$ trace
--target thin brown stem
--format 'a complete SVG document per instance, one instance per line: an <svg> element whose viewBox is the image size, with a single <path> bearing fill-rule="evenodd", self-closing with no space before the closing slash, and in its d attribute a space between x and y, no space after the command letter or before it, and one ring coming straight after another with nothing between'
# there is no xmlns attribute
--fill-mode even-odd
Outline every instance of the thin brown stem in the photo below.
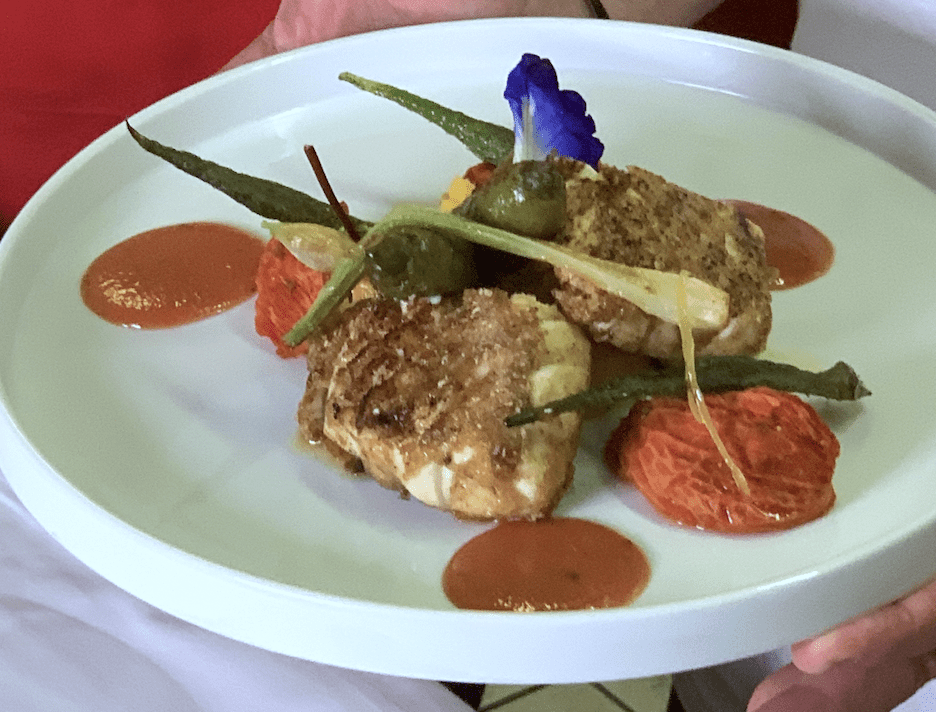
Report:
<svg viewBox="0 0 936 712"><path fill-rule="evenodd" d="M349 237L355 242L360 241L360 235L353 225L343 204L338 200L332 189L325 173L321 162L313 146L307 144L304 148L305 154L310 163L318 181L330 205L345 229Z"/></svg>

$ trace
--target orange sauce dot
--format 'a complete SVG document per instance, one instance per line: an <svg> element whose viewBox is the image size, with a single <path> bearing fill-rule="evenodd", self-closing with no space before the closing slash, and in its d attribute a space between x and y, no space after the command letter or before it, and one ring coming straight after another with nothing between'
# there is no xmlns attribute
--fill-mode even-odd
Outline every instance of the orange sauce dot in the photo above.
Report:
<svg viewBox="0 0 936 712"><path fill-rule="evenodd" d="M453 556L443 573L443 590L457 608L480 610L539 611L575 610L623 606L633 602L646 586L650 572L649 562L641 549L629 539L601 524L577 518L552 518L539 521L509 521L501 523L468 541Z"/></svg>
<svg viewBox="0 0 936 712"><path fill-rule="evenodd" d="M771 289L778 290L789 289L804 285L826 274L833 264L835 252L833 244L826 235L808 222L786 212L747 201L729 200L729 204L733 205L743 216L760 227L764 234L767 263L778 270L778 278Z"/></svg>
<svg viewBox="0 0 936 712"><path fill-rule="evenodd" d="M235 227L213 222L191 222L157 228L136 235L115 245L97 257L87 269L81 280L81 296L88 308L103 319L119 325L148 329L172 327L192 322L226 310L246 300L255 292L255 278L264 242L255 235Z"/></svg>

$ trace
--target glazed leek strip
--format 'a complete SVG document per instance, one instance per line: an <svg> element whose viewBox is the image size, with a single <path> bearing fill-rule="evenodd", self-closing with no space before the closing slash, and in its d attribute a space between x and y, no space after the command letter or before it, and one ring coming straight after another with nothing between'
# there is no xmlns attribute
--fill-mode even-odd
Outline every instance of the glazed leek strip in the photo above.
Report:
<svg viewBox="0 0 936 712"><path fill-rule="evenodd" d="M687 309L685 284L688 276L684 270L680 272L677 294L677 300L679 312L679 329L685 368L686 391L689 408L695 419L705 427L723 460L728 468L737 487L745 497L750 497L750 488L745 476L728 451L711 416L699 385L696 370L695 344L693 334L686 321Z"/></svg>
<svg viewBox="0 0 936 712"><path fill-rule="evenodd" d="M812 372L790 365L743 355L725 356L703 356L696 359L696 379L699 389L705 393L738 391L757 386L766 386L782 391L843 401L853 401L871 395L852 367L840 361L826 371ZM603 408L657 395L678 397L686 394L686 383L683 363L679 362L662 371L650 370L613 378L603 384L537 407L524 410L505 419L508 426L524 425L550 415L596 407Z"/></svg>
<svg viewBox="0 0 936 712"><path fill-rule="evenodd" d="M335 268L340 259L351 256L359 247L353 242L346 232L313 223L288 223L263 221L262 226L270 232L271 237L279 241L301 262L314 270L331 273Z"/></svg>
<svg viewBox="0 0 936 712"><path fill-rule="evenodd" d="M338 75L340 80L348 82L365 91L390 100L426 119L457 139L480 160L498 164L512 155L515 141L515 137L513 129L471 117L463 113L443 106L437 103L393 86L360 77L349 72L343 72Z"/></svg>
<svg viewBox="0 0 936 712"><path fill-rule="evenodd" d="M374 226L374 230L387 230L407 226L417 226L449 232L469 241L525 258L542 261L577 274L602 289L628 300L645 312L671 323L677 323L679 317L676 300L679 274L634 267L596 258L554 243L521 236L423 206L397 206ZM690 326L694 329L717 329L723 326L728 317L728 295L723 291L701 280L691 277L686 279L687 315Z"/></svg>
<svg viewBox="0 0 936 712"><path fill-rule="evenodd" d="M343 228L341 222L330 205L292 188L275 182L241 173L188 152L164 145L141 134L127 123L127 127L134 140L146 151L168 162L184 172L207 183L261 217L288 223L313 223L339 229ZM370 226L368 222L351 217L352 223L362 233Z"/></svg>
<svg viewBox="0 0 936 712"><path fill-rule="evenodd" d="M589 256L553 243L521 236L423 206L396 206L366 232L358 245L363 248L375 241L381 233L411 227L441 231L466 240L522 257L545 262L571 271L594 283L598 287L629 300L646 313L674 322L678 319L676 297L679 275L623 265ZM727 318L728 298L726 293L698 279L688 277L685 281L688 309L686 317L692 328L719 328ZM311 309L318 316L311 318L308 313L287 335L285 342L290 345L301 343L340 301L342 297L333 297L332 292L340 287L346 295L355 284L347 282L350 272L339 279L334 273ZM358 279L364 274L365 267L363 255L359 258ZM319 302L327 295L331 299L329 308Z"/></svg>

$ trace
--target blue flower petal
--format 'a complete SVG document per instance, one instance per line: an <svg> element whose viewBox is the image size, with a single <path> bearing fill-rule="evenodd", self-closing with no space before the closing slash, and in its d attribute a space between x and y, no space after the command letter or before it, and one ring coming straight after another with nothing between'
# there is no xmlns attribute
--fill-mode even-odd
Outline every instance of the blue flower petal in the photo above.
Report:
<svg viewBox="0 0 936 712"><path fill-rule="evenodd" d="M504 94L512 110L516 138L514 160L540 160L554 150L561 155L583 161L596 168L605 147L594 135L596 127L593 118L586 114L586 103L579 93L569 90L560 90L555 69L549 60L527 53L509 74Z"/></svg>

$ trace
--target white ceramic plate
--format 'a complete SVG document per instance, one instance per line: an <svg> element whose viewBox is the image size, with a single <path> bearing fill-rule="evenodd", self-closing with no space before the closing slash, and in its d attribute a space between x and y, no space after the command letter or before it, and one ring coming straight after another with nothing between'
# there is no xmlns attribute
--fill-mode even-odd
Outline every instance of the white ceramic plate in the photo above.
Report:
<svg viewBox="0 0 936 712"><path fill-rule="evenodd" d="M824 519L784 534L723 536L673 526L654 514L638 494L613 482L600 466L601 427L590 428L579 456L577 481L558 512L602 521L636 540L648 553L654 571L647 592L630 608L590 612L518 614L455 611L439 587L443 566L462 542L484 530L330 469L294 446L294 410L304 385L304 364L279 360L253 331L251 304L206 321L174 330L142 332L111 326L88 313L77 294L80 275L92 259L109 246L146 228L193 219L222 220L259 230L259 218L139 149L121 126L107 133L60 171L23 211L0 244L0 453L4 473L38 520L79 558L133 594L200 626L282 653L353 668L434 679L527 683L570 682L657 674L754 654L793 641L896 596L936 573L936 422L932 416L936 395L936 292L930 271L936 262L936 117L912 102L869 81L786 52L701 33L599 21L526 20L456 23L349 38L271 59L207 81L133 116L134 125L149 136L254 174L317 190L301 148L314 143L338 194L360 217L375 217L401 199L431 201L474 159L458 143L421 119L336 80L342 69L399 85L482 118L511 123L502 91L507 72L527 50L553 59L563 85L585 95L612 164L636 163L707 195L757 201L797 214L825 230L838 248L831 274L808 286L776 296L771 353L814 367L850 361L875 394L861 406L824 409L843 445L835 480L839 502Z"/></svg>

